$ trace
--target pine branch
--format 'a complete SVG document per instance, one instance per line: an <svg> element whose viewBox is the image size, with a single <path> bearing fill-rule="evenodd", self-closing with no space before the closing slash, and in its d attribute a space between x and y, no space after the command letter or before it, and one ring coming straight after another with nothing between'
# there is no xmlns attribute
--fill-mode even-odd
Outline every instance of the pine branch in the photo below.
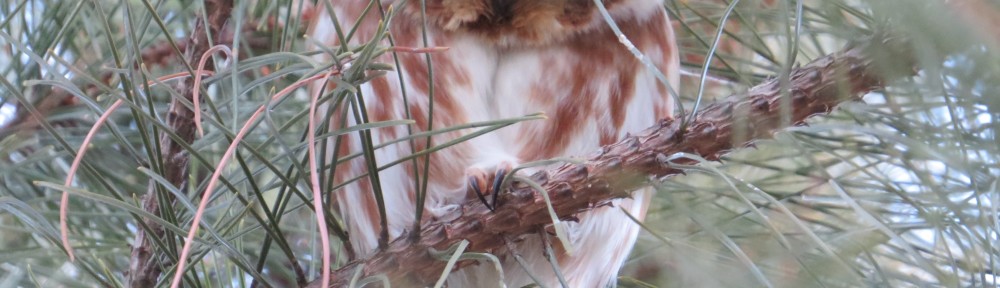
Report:
<svg viewBox="0 0 1000 288"><path fill-rule="evenodd" d="M165 240L165 233L163 227L151 220L146 219L143 224L146 228L137 231L131 254L128 276L129 287L154 287L161 273L161 268L169 265L160 262L167 257L153 257L159 254L154 248L153 239ZM209 35L214 36L214 43L221 42L223 28L230 18L233 5L232 0L206 0L204 5L207 12L207 24L199 17L193 31L185 46L185 57L193 65L199 61L202 54L210 48ZM161 133L159 144L161 151L161 167L164 178L176 187L183 187L188 176L188 157L182 145L169 137L167 133ZM167 121L171 130L180 137L179 141L189 143L193 142L195 134L194 112L183 104L179 99L172 99L168 113ZM142 209L154 215L161 215L160 205L171 205L173 199L169 193L161 193L164 189L157 189L157 184L151 180L147 192L142 201ZM192 77L173 87L188 101L192 101L192 94L194 90Z"/></svg>
<svg viewBox="0 0 1000 288"><path fill-rule="evenodd" d="M19 103L14 114L16 117L10 122L0 125L0 140L16 133L32 133L41 126L41 122L47 119L39 119L23 111L25 104ZM47 93L44 97L40 97L36 103L32 104L43 116L47 116L59 109L71 106L80 105L71 93L58 88L54 88L43 93ZM142 49L140 53L143 64L149 67L157 66L165 66L177 62L171 41L164 40ZM241 58L253 54L248 52L255 50L265 50L270 48L271 33L262 34L257 32L254 28L258 23L254 21L248 21L241 26L245 27L240 33L239 37L249 45L243 45L243 51L239 54ZM230 30L223 27L222 33L215 43L231 46L237 35ZM114 79L115 71L106 71L100 73L96 79L100 79L102 85L115 86ZM86 92L88 96L95 97L102 92L97 85L90 83L85 83L81 90ZM187 51L187 45L190 41L186 38L178 41L177 45L180 51ZM271 26L269 31L274 31L280 27ZM63 120L68 123L75 120Z"/></svg>
<svg viewBox="0 0 1000 288"><path fill-rule="evenodd" d="M710 160L718 160L720 156L737 148L751 145L754 140L768 138L788 124L801 125L811 116L830 112L836 105L849 100L859 100L865 93L884 88L885 82L915 74L915 63L906 42L895 38L874 37L867 42L818 59L807 65L792 71L788 85L790 93L782 93L780 79L770 80L743 94L730 96L699 111L694 121L685 125L680 120L664 119L654 126L602 149L582 164L568 164L535 174L531 178L547 190L557 214L564 219L573 219L573 215L607 205L612 199L629 197L631 192L648 184L647 177L662 177L683 173L665 162L669 156L680 152L695 154ZM504 246L503 239L533 233L551 223L542 195L523 184L515 183L511 189L500 195L501 206L492 212L476 199L470 199L457 214L439 218L455 220L428 223L420 232L420 238L401 237L391 242L387 249L379 251L367 259L354 261L335 271L333 287L346 287L357 270L361 269L360 277L384 275L396 284L423 285L434 282L446 265L429 254L431 249L444 250L463 240L470 241L467 251L482 252L501 251ZM792 106L791 123L782 123L780 104L783 94L790 94ZM683 159L672 162L678 164L694 164L694 160ZM459 261L455 268L470 265L472 261ZM319 286L318 280L309 284L309 288Z"/></svg>

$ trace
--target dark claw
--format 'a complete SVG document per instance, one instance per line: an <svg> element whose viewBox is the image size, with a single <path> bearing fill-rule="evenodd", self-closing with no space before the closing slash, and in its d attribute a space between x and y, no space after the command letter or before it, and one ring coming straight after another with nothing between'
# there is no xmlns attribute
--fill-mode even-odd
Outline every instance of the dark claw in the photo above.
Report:
<svg viewBox="0 0 1000 288"><path fill-rule="evenodd" d="M503 183L507 173L507 169L497 169L494 179L492 189L492 201L494 209L498 206L498 196L500 193L502 187L501 187Z"/></svg>
<svg viewBox="0 0 1000 288"><path fill-rule="evenodd" d="M477 197L490 211L494 211L494 209L487 201L479 187L479 185L478 180L474 177L469 177L468 182ZM494 202L495 200L495 195L494 197Z"/></svg>

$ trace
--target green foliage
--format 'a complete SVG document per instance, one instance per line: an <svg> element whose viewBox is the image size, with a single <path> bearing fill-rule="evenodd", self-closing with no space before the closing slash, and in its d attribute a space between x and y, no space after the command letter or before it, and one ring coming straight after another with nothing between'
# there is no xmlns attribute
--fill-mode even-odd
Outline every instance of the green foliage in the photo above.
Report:
<svg viewBox="0 0 1000 288"><path fill-rule="evenodd" d="M942 1L873 0L773 1L666 1L664 6L672 13L683 52L682 106L688 109L749 88L767 78L780 78L793 68L878 32L898 34L911 40L922 69L918 76L891 83L885 91L865 96L865 103L849 103L831 115L812 119L809 126L788 129L769 140L729 155L722 162L683 167L688 175L660 180L638 244L619 281L625 287L752 286L996 286L995 272L1000 266L997 215L1000 143L995 132L1000 119L998 39L959 17ZM244 140L214 192L185 280L190 287L247 286L254 281L279 288L317 277L320 261L306 161L305 133L317 133L319 141L337 141L336 135L382 126L411 124L406 121L370 123L333 131L307 131L309 101L304 88L280 101L268 103L277 92L334 64L317 61L314 55L327 52L339 61L356 56L353 71L368 71L368 77L342 77L338 88L323 95L327 105L357 105L353 87L385 71L387 64L364 61L385 48L372 45L315 49L305 37L301 14L290 0L237 1L230 23L234 36L240 60L217 57L217 73L203 82L205 135L186 147L192 172L184 188L163 181L158 139L161 133L172 134L166 123L167 103L180 97L169 85L148 85L159 76L188 71L174 49L189 34L196 19L205 13L199 1L109 0L82 1L14 0L0 6L0 107L16 107L16 118L0 125L0 286L124 286L134 232L145 228L136 219L153 219L165 227L169 236L160 240L166 282L208 178L241 126L260 105L269 105L265 115ZM86 132L115 100L126 101L95 138L71 188L61 186ZM78 258L70 263L58 240L59 196L64 187L70 194L70 238ZM164 215L145 214L139 200L151 184L180 200ZM434 133L413 135L405 142L456 129L474 129L485 133L530 117L452 127L435 127ZM345 262L343 224L336 214L326 210L334 240L335 267ZM46 108L44 100L62 94L73 103ZM36 114L45 116L38 126L16 126ZM341 187L322 172L323 192ZM161 51L158 58L143 57L144 51ZM704 61L708 51L716 52L713 61ZM705 62L709 79L702 84ZM322 163L327 172L336 163Z"/></svg>
<svg viewBox="0 0 1000 288"><path fill-rule="evenodd" d="M997 251L998 143L995 130L1000 106L990 92L996 88L998 62L988 35L960 20L948 6L931 1L805 1L801 14L796 13L795 1L778 2L771 10L758 1L745 1L736 7L721 45L739 43L735 53L719 53L709 74L732 81L734 85L716 85L705 95L727 95L726 91L743 91L763 77L782 77L782 72L878 31L912 38L922 69L917 77L893 82L886 91L865 96L865 103L848 103L831 115L811 120L808 127L789 128L772 140L758 142L756 147L728 155L721 163L707 163L687 169L687 175L662 181L645 223L649 233L643 235L622 279L675 287L789 286L996 286ZM727 6L676 1L689 32L683 35L685 52L702 55L712 46L711 35L697 35L717 25ZM697 77L687 78L682 95L697 95ZM685 62L687 68L700 73L703 63Z"/></svg>

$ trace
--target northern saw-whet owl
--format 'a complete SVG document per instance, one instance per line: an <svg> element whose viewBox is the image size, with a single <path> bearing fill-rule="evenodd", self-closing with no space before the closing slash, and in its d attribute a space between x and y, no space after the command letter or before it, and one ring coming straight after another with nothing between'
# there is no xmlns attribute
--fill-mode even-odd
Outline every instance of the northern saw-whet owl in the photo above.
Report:
<svg viewBox="0 0 1000 288"><path fill-rule="evenodd" d="M559 157L587 155L603 145L611 144L629 132L637 132L672 114L671 90L622 45L591 0L409 0L401 7L387 28L397 47L448 47L446 51L430 54L434 77L429 76L425 54L397 52L400 74L389 72L358 87L364 98L370 122L412 118L412 134L428 128L429 96L433 89L433 129L437 129L476 122L515 117L542 112L548 119L521 122L431 154L429 171L423 171L423 161L418 161L417 174L428 179L424 222L468 201L470 186L489 187L497 170L503 172L522 163ZM603 287L614 281L641 228L620 209L642 219L652 196L651 191L636 191L631 199L621 199L577 216L578 222L569 223L568 239L577 252L568 254L561 245L555 245L558 264L570 287ZM625 36L664 74L669 85L676 88L679 78L679 57L672 28L661 0L603 0L604 5ZM334 192L338 209L346 224L355 253L362 258L376 251L381 227L372 184L366 176ZM407 161L379 172L387 213L390 241L413 227L417 186L412 161ZM548 287L559 287L558 279L545 255L540 234L519 237L513 246L528 264L522 268L507 251L490 251L503 261L504 280L509 288L533 283L524 270L529 270ZM369 0L320 0L330 2L335 18L345 30L360 24L349 44L356 45L370 42L382 18L376 7L362 17ZM497 273L492 264L467 266L449 275L448 287L477 287L497 282ZM341 45L324 3L319 3L309 32L312 39L328 46ZM406 140L375 151L375 158L380 166L414 153ZM335 180L338 184L367 172L367 165L360 157L337 166ZM372 129L372 141L377 145L409 135L405 126ZM360 151L361 139L356 133L344 139L338 152L343 155ZM444 143L473 131L469 129L434 135L432 145ZM390 64L396 63L388 52L375 61ZM426 149L423 139L413 142L415 151ZM381 0L382 7L399 6L399 1ZM408 96L408 105L403 105L402 88ZM348 125L355 125L353 114L347 116ZM422 38L426 28L427 44Z"/></svg>

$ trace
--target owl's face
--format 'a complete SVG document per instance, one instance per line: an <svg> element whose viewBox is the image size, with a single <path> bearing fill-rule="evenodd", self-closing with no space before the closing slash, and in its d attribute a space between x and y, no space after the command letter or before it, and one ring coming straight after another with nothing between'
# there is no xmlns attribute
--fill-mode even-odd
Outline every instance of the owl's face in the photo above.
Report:
<svg viewBox="0 0 1000 288"><path fill-rule="evenodd" d="M602 26L603 22L596 6L592 0L426 0L426 11L429 23L447 31L466 32L479 35L499 45L543 45L557 42ZM602 0L614 19L637 18L649 17L663 2L659 0ZM421 1L409 1L404 11L418 15L421 11Z"/></svg>

